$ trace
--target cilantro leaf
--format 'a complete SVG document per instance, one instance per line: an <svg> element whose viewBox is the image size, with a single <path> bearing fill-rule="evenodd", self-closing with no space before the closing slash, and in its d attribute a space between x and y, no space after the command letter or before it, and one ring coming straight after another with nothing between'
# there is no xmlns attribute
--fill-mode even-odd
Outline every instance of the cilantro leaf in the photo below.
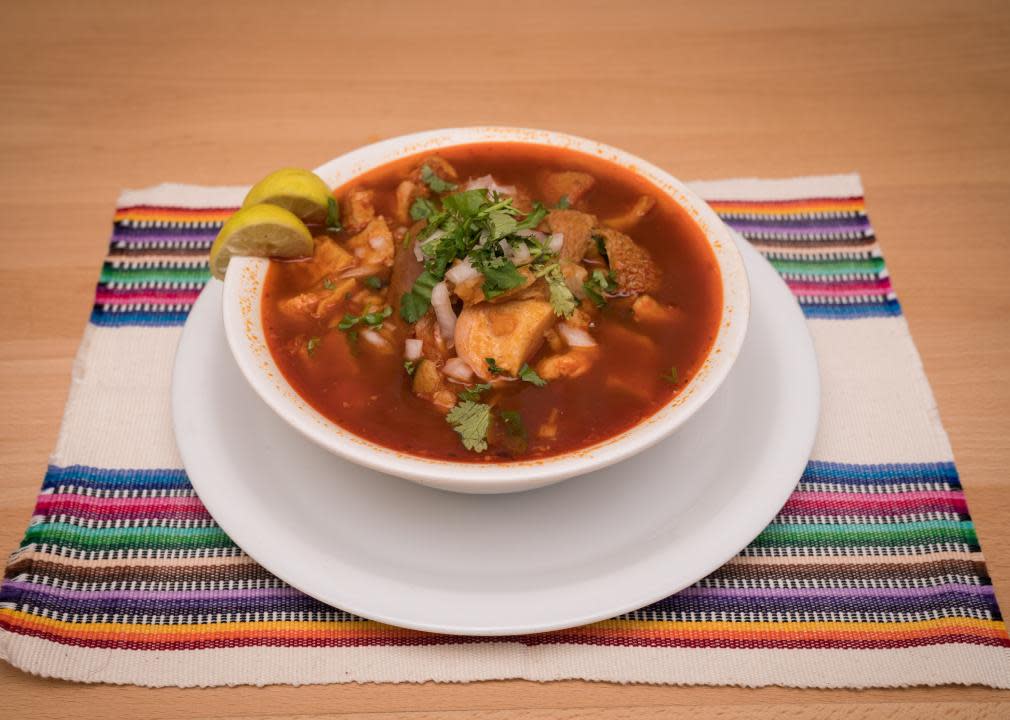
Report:
<svg viewBox="0 0 1010 720"><path fill-rule="evenodd" d="M322 284L324 289L329 290L333 290L336 288L336 284L331 278L327 277L323 279Z"/></svg>
<svg viewBox="0 0 1010 720"><path fill-rule="evenodd" d="M332 196L327 199L328 208L326 222L326 227L332 230L339 231L343 229L340 220L340 210L339 205Z"/></svg>
<svg viewBox="0 0 1010 720"><path fill-rule="evenodd" d="M479 188L452 194L443 198L443 208L448 211L458 215L463 219L471 219L477 216L480 211L482 206L487 203L487 191L482 188Z"/></svg>
<svg viewBox="0 0 1010 720"><path fill-rule="evenodd" d="M533 229L537 227L547 215L547 209L541 203L537 202L532 210L523 220L518 222L515 231Z"/></svg>
<svg viewBox="0 0 1010 720"><path fill-rule="evenodd" d="M378 277L373 275L374 276L369 276L363 281L365 285L369 288L373 290L379 290L383 285L382 281Z"/></svg>
<svg viewBox="0 0 1010 720"><path fill-rule="evenodd" d="M563 195L559 200L556 206L557 209L570 209L570 203L567 195Z"/></svg>
<svg viewBox="0 0 1010 720"><path fill-rule="evenodd" d="M316 350L321 343L321 337L311 337L307 342L306 348L309 355L313 355Z"/></svg>
<svg viewBox="0 0 1010 720"><path fill-rule="evenodd" d="M360 321L361 317L348 314L345 314L339 323L338 328L343 331L349 330L355 326Z"/></svg>
<svg viewBox="0 0 1010 720"><path fill-rule="evenodd" d="M438 211L435 205L428 198L418 197L411 206L409 215L415 221L429 218L435 215Z"/></svg>
<svg viewBox="0 0 1010 720"><path fill-rule="evenodd" d="M484 276L484 282L482 288L485 298L491 299L507 291L523 285L526 281L526 277L522 275L511 261L503 257L496 257L491 260L483 263L478 263L477 267Z"/></svg>
<svg viewBox="0 0 1010 720"><path fill-rule="evenodd" d="M389 317L392 312L392 307L387 306L381 310L368 313L361 316L361 320L367 325L374 328L381 328L384 319Z"/></svg>
<svg viewBox="0 0 1010 720"><path fill-rule="evenodd" d="M603 308L607 303L604 293L611 292L616 289L616 281L613 276L613 272L606 273L602 270L598 269L593 271L592 275L583 283L583 288L590 299L597 308Z"/></svg>
<svg viewBox="0 0 1010 720"><path fill-rule="evenodd" d="M513 410L503 410L498 413L502 420L507 432L511 437L526 440L527 434L520 413Z"/></svg>
<svg viewBox="0 0 1010 720"><path fill-rule="evenodd" d="M426 314L430 305L430 297L426 298L412 291L403 294L400 306L400 315L407 323L415 323Z"/></svg>
<svg viewBox="0 0 1010 720"><path fill-rule="evenodd" d="M408 376L412 376L416 370L416 368L418 361L415 360L405 359L403 365L404 363L404 368L408 375Z"/></svg>
<svg viewBox="0 0 1010 720"><path fill-rule="evenodd" d="M528 364L524 363L520 369L517 376L519 379L530 383L537 387L542 387L547 384L547 381L545 380L532 368Z"/></svg>
<svg viewBox="0 0 1010 720"><path fill-rule="evenodd" d="M456 189L457 185L447 181L438 176L426 163L421 169L421 179L431 190L437 193L442 193L451 191Z"/></svg>
<svg viewBox="0 0 1010 720"><path fill-rule="evenodd" d="M456 405L446 416L447 421L460 436L464 447L475 452L482 452L487 449L487 434L491 417L491 409L489 405L466 400Z"/></svg>
<svg viewBox="0 0 1010 720"><path fill-rule="evenodd" d="M476 401L480 399L480 395L485 391L490 389L491 385L488 383L481 383L468 387L457 394L460 401Z"/></svg>
<svg viewBox="0 0 1010 720"><path fill-rule="evenodd" d="M490 240L496 241L514 232L518 224L514 217L505 212L498 211L496 212L491 212L488 217L488 224L490 232Z"/></svg>
<svg viewBox="0 0 1010 720"><path fill-rule="evenodd" d="M677 367L673 365L668 372L668 373L660 375L661 379L669 383L674 385L678 384L678 374Z"/></svg>
<svg viewBox="0 0 1010 720"><path fill-rule="evenodd" d="M550 302L556 316L569 318L574 312L578 304L573 294L567 286L559 265L555 264L549 267L546 272L545 277L549 285L550 297Z"/></svg>
<svg viewBox="0 0 1010 720"><path fill-rule="evenodd" d="M400 314L403 319L409 323L416 323L429 309L432 289L441 279L426 269L416 280L411 290L403 295L401 299Z"/></svg>
<svg viewBox="0 0 1010 720"><path fill-rule="evenodd" d="M505 370L497 365L495 358L487 357L485 361L487 365L489 373L493 375L501 375L505 374Z"/></svg>

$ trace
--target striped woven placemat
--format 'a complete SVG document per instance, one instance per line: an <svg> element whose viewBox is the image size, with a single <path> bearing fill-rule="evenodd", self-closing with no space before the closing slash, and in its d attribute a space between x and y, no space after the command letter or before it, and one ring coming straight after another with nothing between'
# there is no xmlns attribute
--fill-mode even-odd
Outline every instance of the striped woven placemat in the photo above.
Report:
<svg viewBox="0 0 1010 720"><path fill-rule="evenodd" d="M173 352L189 308L207 280L205 254L221 223L241 200L244 189L167 185L122 194L91 317L76 363L60 437L22 545L10 558L0 596L0 657L29 672L80 681L167 685L572 678L626 682L852 687L955 683L1010 687L1010 641L989 581L943 427L866 214L858 176L832 176L778 181L745 180L695 183L694 187L771 261L797 295L815 339L823 381L823 414L814 458L780 516L736 559L692 587L635 613L577 629L513 638L458 638L383 626L323 605L278 581L241 552L210 518L186 478L172 436L169 396Z"/></svg>

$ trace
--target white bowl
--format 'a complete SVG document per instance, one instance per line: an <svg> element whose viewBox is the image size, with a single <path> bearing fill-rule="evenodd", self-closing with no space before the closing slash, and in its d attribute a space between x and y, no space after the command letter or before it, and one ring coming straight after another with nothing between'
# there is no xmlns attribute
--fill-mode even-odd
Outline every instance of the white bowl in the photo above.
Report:
<svg viewBox="0 0 1010 720"><path fill-rule="evenodd" d="M640 158L594 141L551 131L501 127L476 127L435 130L408 135L365 146L322 165L316 171L330 187L337 187L371 169L406 156L452 146L476 143L518 142L566 148L610 160L649 180L686 210L704 233L717 261L723 288L723 304L718 334L701 368L675 398L641 423L596 445L544 459L488 463L463 463L419 457L378 445L345 429L317 412L290 386L275 363L264 338L261 311L261 294L269 261L261 258L232 258L224 285L223 314L227 340L240 369L256 393L287 423L330 452L367 467L440 489L473 493L504 493L537 488L610 465L649 447L675 431L706 403L726 378L739 353L747 329L750 307L749 285L744 265L730 232L711 208L680 181Z"/></svg>

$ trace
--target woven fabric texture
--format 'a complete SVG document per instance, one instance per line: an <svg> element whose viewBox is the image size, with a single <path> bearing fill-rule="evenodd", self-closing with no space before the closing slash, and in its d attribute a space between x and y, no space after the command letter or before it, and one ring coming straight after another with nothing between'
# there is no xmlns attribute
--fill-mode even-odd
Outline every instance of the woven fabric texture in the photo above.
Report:
<svg viewBox="0 0 1010 720"><path fill-rule="evenodd" d="M694 188L771 262L797 296L815 340L823 383L822 421L814 455L795 491L775 521L734 560L688 589L639 611L585 627L524 637L488 638L441 636L380 625L324 605L277 580L238 549L209 516L187 479L173 441L169 397L174 348L189 309L208 279L206 254L219 226L241 200L244 189L167 185L122 194L92 313L77 360L61 433L24 540L9 560L0 594L0 657L28 672L80 681L165 686L373 681L468 681L493 678L582 679L648 683L854 687L957 683L1010 687L1010 641L990 583L944 430L869 221L857 175L694 183Z"/></svg>

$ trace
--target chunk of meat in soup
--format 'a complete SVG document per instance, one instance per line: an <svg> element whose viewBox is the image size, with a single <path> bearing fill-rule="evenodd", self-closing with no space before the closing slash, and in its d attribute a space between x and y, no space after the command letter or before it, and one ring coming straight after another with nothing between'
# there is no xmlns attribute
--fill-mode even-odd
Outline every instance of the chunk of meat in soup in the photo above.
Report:
<svg viewBox="0 0 1010 720"><path fill-rule="evenodd" d="M580 262L586 254L592 240L593 228L599 223L593 215L574 210L552 210L547 217L547 223L551 233L561 233L563 237L563 243L560 253L561 259L573 262Z"/></svg>
<svg viewBox="0 0 1010 720"><path fill-rule="evenodd" d="M545 172L540 175L540 187L544 202L551 207L558 205L564 197L572 207L577 204L595 184L595 179L587 173L575 171L563 171L559 172Z"/></svg>
<svg viewBox="0 0 1010 720"><path fill-rule="evenodd" d="M479 377L486 381L494 378L488 367L487 358L493 358L498 366L511 376L515 376L523 364L537 351L544 340L544 334L555 322L554 312L548 301L532 299L514 301L498 305L482 303L464 308L457 321L455 332L455 345L459 357L466 361Z"/></svg>
<svg viewBox="0 0 1010 720"><path fill-rule="evenodd" d="M649 293L657 291L661 284L661 273L647 250L639 246L628 236L618 231L608 228L599 228L596 232L603 237L605 247L610 267L614 272L619 290L624 293Z"/></svg>
<svg viewBox="0 0 1010 720"><path fill-rule="evenodd" d="M343 201L341 222L344 228L351 232L358 232L364 228L375 218L376 214L373 202L375 193L372 189L354 188L347 193Z"/></svg>

